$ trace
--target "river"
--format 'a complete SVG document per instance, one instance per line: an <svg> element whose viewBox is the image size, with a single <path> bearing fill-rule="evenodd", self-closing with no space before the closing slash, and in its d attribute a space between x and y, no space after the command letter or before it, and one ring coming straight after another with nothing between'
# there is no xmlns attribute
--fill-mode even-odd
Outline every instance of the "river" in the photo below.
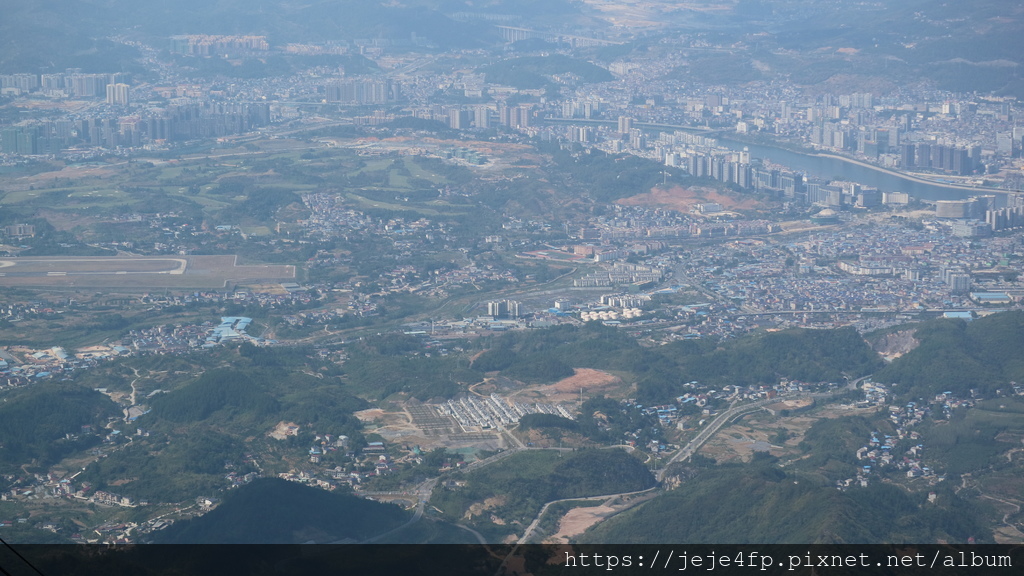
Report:
<svg viewBox="0 0 1024 576"><path fill-rule="evenodd" d="M1006 190L982 188L951 187L919 181L836 157L824 156L798 152L768 145L752 144L717 135L711 135L721 146L740 151L747 147L752 158L759 158L823 180L840 180L856 182L869 187L874 187L884 192L904 192L917 199L929 201L965 199L970 196L984 194L1006 194ZM550 124L559 124L595 126L599 125L614 126L615 121L547 118L544 122ZM701 132L691 127L662 124L636 123L639 128L655 133L671 130L681 130L697 134Z"/></svg>
<svg viewBox="0 0 1024 576"><path fill-rule="evenodd" d="M916 181L833 157L806 154L770 146L751 144L719 137L718 144L737 151L747 148L752 158L760 158L824 180L842 180L856 182L888 192L904 192L917 199L933 201L963 199L973 195L998 193L1006 191L980 188L969 190L925 183Z"/></svg>

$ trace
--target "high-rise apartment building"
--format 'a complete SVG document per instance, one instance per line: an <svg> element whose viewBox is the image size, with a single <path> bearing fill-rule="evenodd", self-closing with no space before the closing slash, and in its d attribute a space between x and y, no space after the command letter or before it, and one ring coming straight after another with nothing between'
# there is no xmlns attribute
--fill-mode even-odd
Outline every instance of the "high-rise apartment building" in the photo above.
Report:
<svg viewBox="0 0 1024 576"><path fill-rule="evenodd" d="M618 133L624 135L629 135L633 128L633 118L625 116L619 116L618 119Z"/></svg>
<svg viewBox="0 0 1024 576"><path fill-rule="evenodd" d="M384 104L397 100L400 93L399 85L388 80L364 80L348 79L328 86L326 91L327 101L348 105Z"/></svg>
<svg viewBox="0 0 1024 576"><path fill-rule="evenodd" d="M115 84L108 84L106 87L106 103L112 105L126 106L129 105L129 93L130 89L129 85L122 83L117 83Z"/></svg>
<svg viewBox="0 0 1024 576"><path fill-rule="evenodd" d="M512 300L502 300L500 301L492 301L487 304L488 315L497 318L503 317L516 318L521 315L521 306L520 302Z"/></svg>

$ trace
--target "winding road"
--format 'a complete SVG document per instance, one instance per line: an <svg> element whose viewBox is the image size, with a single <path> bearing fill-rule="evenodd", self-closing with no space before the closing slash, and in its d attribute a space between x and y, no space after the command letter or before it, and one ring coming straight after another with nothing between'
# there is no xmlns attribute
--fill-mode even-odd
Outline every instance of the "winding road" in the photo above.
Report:
<svg viewBox="0 0 1024 576"><path fill-rule="evenodd" d="M419 485L413 493L417 498L417 504L415 513L408 521L399 526L388 531L362 541L361 544L367 544L376 542L404 529L420 520L424 514L426 505L439 479L440 478L434 478L425 481ZM345 541L336 541L331 544L336 544L345 543ZM364 497L373 493L362 493Z"/></svg>
<svg viewBox="0 0 1024 576"><path fill-rule="evenodd" d="M578 501L608 500L615 498L641 494L657 490L660 487L656 485L644 490L613 494L585 497L579 497L565 498L548 502L544 505L532 523L528 526L523 535L517 542L517 546L527 543L529 539L544 516L550 506L561 502Z"/></svg>

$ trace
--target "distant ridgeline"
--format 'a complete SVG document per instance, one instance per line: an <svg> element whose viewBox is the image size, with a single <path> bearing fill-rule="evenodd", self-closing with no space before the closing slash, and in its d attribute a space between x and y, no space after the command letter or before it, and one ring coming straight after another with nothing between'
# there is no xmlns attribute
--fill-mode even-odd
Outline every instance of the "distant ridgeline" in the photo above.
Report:
<svg viewBox="0 0 1024 576"><path fill-rule="evenodd" d="M105 38L130 29L164 41L151 44L167 44L172 35L230 35L250 37L267 36L273 41L288 42L331 41L376 38L412 48L415 40L444 48L478 47L502 41L498 29L486 23L456 21L422 2L407 2L401 7L390 6L386 3L362 0L339 0L309 4L298 9L277 3L262 4L258 12L242 0L185 0L171 4L138 3L125 0L85 5L69 0L44 3L22 3L10 6L0 26L0 32L9 41L0 53L0 72L19 72L76 67L89 71L118 70L138 68L132 60L138 56L136 50L128 46L96 38ZM248 51L264 47L257 42L247 42L243 47Z"/></svg>

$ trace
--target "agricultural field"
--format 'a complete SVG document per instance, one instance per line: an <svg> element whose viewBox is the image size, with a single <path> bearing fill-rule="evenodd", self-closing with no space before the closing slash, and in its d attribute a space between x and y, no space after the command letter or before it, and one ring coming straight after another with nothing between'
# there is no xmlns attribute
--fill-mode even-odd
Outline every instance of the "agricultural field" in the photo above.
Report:
<svg viewBox="0 0 1024 576"><path fill-rule="evenodd" d="M333 196L352 209L377 215L448 220L469 218L479 205L457 190L472 180L471 170L425 154L444 154L457 143L441 141L413 149L400 143L295 138L252 141L240 147L216 147L171 159L157 156L83 163L41 162L0 173L0 226L30 225L33 232L4 239L0 253L24 256L111 256L123 253L139 255L208 254L240 254L258 261L292 263L309 258L287 236L303 235L310 211L302 196L314 192ZM214 284L192 284L178 280L167 287L200 287ZM109 283L80 280L75 285L99 286ZM6 285L37 285L8 279ZM253 249L253 241L275 244Z"/></svg>

